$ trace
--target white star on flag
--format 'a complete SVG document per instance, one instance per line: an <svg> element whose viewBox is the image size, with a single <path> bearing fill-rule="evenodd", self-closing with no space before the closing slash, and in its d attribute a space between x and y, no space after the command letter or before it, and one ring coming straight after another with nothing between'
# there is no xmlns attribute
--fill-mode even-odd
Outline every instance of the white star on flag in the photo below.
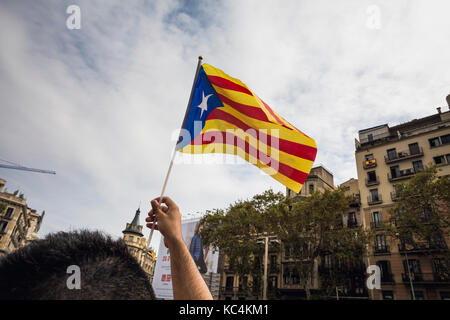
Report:
<svg viewBox="0 0 450 320"><path fill-rule="evenodd" d="M200 119L202 116L204 111L207 111L207 102L209 97L213 95L211 94L210 94L205 97L204 92L203 90L202 95L203 96L201 104L196 107L198 107L202 110L201 113Z"/></svg>

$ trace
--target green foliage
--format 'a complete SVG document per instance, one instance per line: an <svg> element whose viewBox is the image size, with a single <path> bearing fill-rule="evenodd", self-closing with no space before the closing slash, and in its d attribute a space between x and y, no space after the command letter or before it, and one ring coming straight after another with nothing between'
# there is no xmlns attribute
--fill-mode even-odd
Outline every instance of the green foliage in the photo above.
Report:
<svg viewBox="0 0 450 320"><path fill-rule="evenodd" d="M406 244L414 245L417 242L428 242L437 241L449 235L450 219L450 179L447 177L437 177L437 167L430 167L417 174L406 183L397 185L396 190L399 198L395 206L391 212L391 225L389 230L393 235L398 236Z"/></svg>
<svg viewBox="0 0 450 320"><path fill-rule="evenodd" d="M238 201L225 210L218 209L207 212L203 219L204 227L200 234L204 243L220 249L222 254L227 256L230 270L239 275L252 274L256 280L261 278L263 270L262 258L264 246L257 243L258 236L267 235L276 236L285 248L292 248L291 254L295 257L293 261L301 279L301 283L309 299L311 283L307 280L312 278L315 261L325 254L331 255L335 261L345 261L345 263L359 263L362 259L365 247L369 240L371 234L358 228L344 228L342 224L342 216L349 210L349 198L345 196L343 189L322 192L316 192L310 196L299 201L294 202L280 193L274 193L271 189L250 199ZM331 281L329 286L334 286L342 281L338 280L338 273L329 273L326 278ZM282 250L281 245L275 249Z"/></svg>
<svg viewBox="0 0 450 320"><path fill-rule="evenodd" d="M262 271L262 262L263 246L257 243L257 236L271 231L269 224L271 219L268 215L268 208L277 203L284 200L284 196L280 193L274 193L271 189L248 200L240 200L231 205L225 210L218 209L210 211L201 219L204 226L200 233L203 242L207 245L212 245L220 250L228 258L229 268L238 275L252 274L256 278L261 277Z"/></svg>
<svg viewBox="0 0 450 320"><path fill-rule="evenodd" d="M315 261L328 254L332 261L348 266L359 265L365 251L365 246L369 241L371 233L358 228L343 228L342 217L349 209L349 199L342 188L323 192L316 192L300 201L292 204L291 208L280 205L273 209L272 216L276 217L277 223L276 233L285 246L293 248L296 268L299 273L302 285L308 296L312 284L309 280L313 276ZM339 278L341 269L334 267L329 269L324 282L326 287L333 288L342 282Z"/></svg>

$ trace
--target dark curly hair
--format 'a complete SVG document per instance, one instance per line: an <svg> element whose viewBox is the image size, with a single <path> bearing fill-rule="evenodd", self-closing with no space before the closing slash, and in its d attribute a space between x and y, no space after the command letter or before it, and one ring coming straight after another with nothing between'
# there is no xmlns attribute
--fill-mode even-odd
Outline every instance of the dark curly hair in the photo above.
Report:
<svg viewBox="0 0 450 320"><path fill-rule="evenodd" d="M29 300L80 299L84 300L97 299L155 299L154 293L148 278L134 257L130 254L126 245L122 240L114 240L109 236L97 231L80 230L72 232L60 232L47 235L44 239L35 241L26 246L11 253L0 259L0 299L17 300ZM81 282L81 289L69 289L66 283L71 274L67 272L67 268L73 264L80 268Z"/></svg>

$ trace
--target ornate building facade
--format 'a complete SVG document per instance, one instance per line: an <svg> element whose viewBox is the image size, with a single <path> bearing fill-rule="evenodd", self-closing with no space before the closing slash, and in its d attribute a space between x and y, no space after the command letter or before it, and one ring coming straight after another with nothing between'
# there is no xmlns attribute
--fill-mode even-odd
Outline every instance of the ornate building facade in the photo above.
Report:
<svg viewBox="0 0 450 320"><path fill-rule="evenodd" d="M28 207L26 199L23 194L19 194L18 190L12 193L8 193L4 188L6 181L0 178L0 257L18 249L26 245L31 241L39 239L37 233L38 233L45 214L44 210L40 215L33 209Z"/></svg>
<svg viewBox="0 0 450 320"><path fill-rule="evenodd" d="M140 209L137 209L134 217L131 223L126 223L126 228L122 231L124 235L123 239L125 243L128 247L130 252L136 259L142 268L147 274L149 278L150 282L152 282L153 278L156 260L156 254L151 248L147 247L147 240L144 236L142 232L143 227L140 223Z"/></svg>

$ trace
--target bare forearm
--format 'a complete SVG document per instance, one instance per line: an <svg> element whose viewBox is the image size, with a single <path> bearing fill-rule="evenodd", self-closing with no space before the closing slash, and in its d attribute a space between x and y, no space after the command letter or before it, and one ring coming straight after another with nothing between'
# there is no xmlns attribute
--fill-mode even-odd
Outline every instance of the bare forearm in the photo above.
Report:
<svg viewBox="0 0 450 320"><path fill-rule="evenodd" d="M171 258L172 285L173 289L174 299L179 300L211 300L212 296L205 282L197 268L186 246L182 240L177 240L170 244L169 247Z"/></svg>

